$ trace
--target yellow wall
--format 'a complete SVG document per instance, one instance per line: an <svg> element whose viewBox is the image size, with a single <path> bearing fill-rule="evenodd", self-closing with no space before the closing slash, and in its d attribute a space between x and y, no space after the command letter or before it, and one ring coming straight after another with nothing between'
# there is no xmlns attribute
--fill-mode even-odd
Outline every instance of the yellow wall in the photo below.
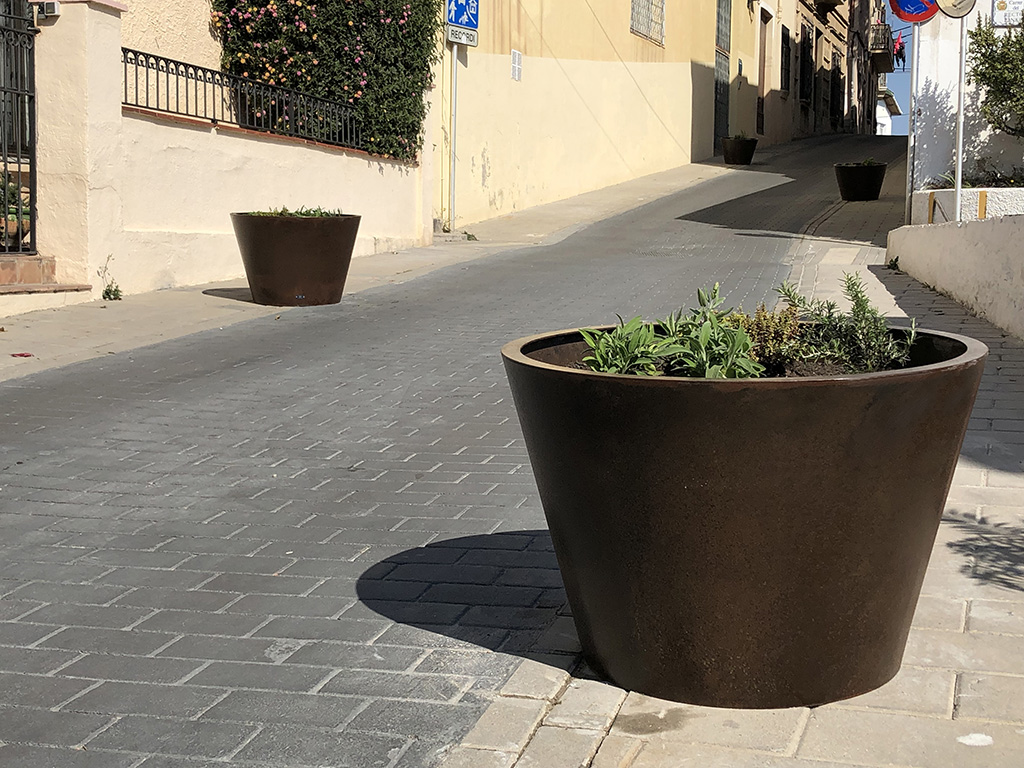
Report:
<svg viewBox="0 0 1024 768"><path fill-rule="evenodd" d="M210 0L128 0L128 10L122 17L122 45L148 53L156 54L195 65L219 69L221 58L221 45L210 30Z"/></svg>
<svg viewBox="0 0 1024 768"><path fill-rule="evenodd" d="M591 190L707 157L712 152L714 0L667 0L665 46L661 46L630 32L630 3L619 0L497 0L482 6L480 46L472 50L460 46L457 89L455 217L457 226ZM438 124L436 158L440 172L435 191L435 216L446 221L449 213L451 58L449 46L438 80L434 119ZM522 81L511 79L511 50L523 53ZM712 35L710 47L702 30Z"/></svg>

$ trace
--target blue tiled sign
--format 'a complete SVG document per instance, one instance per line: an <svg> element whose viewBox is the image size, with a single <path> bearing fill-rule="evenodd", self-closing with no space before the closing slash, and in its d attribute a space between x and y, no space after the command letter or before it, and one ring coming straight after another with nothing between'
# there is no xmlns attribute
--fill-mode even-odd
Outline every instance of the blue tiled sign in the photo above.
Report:
<svg viewBox="0 0 1024 768"><path fill-rule="evenodd" d="M447 20L448 24L473 30L477 30L479 25L479 0L447 0Z"/></svg>

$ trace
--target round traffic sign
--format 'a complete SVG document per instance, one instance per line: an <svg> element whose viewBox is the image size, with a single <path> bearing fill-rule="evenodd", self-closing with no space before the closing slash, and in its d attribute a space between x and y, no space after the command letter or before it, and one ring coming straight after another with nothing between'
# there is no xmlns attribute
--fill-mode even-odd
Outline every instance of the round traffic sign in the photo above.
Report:
<svg viewBox="0 0 1024 768"><path fill-rule="evenodd" d="M908 22L921 22L929 20L938 12L939 8L935 0L889 0L890 6L893 12L900 20Z"/></svg>
<svg viewBox="0 0 1024 768"><path fill-rule="evenodd" d="M946 15L953 18L962 18L971 12L974 8L976 4L976 0L936 0L939 9Z"/></svg>

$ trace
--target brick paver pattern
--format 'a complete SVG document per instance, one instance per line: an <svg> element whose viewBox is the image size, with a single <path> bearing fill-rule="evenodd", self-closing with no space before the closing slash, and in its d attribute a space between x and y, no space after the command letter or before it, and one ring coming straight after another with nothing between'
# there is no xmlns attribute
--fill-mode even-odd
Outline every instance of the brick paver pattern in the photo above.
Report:
<svg viewBox="0 0 1024 768"><path fill-rule="evenodd" d="M27 768L192 768L228 764L269 768L430 766L469 732L526 654L567 670L577 663L561 585L498 352L502 343L522 335L635 315L658 316L693 302L696 289L720 281L729 303L751 308L791 273L796 233L835 203L834 181L822 169L862 153L850 140L806 144L755 170L784 171L797 181L765 191L764 174L726 175L587 228L555 246L516 251L447 269L406 284L347 297L336 307L302 309L0 384L0 764ZM982 399L997 426L1002 420L999 394L988 391ZM872 149L874 157L900 149L892 142Z"/></svg>

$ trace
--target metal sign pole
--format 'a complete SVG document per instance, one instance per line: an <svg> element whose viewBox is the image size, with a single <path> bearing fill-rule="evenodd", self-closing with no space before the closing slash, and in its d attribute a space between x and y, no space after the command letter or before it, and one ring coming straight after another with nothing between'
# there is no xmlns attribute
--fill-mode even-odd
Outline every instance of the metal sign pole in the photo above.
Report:
<svg viewBox="0 0 1024 768"><path fill-rule="evenodd" d="M905 223L912 224L912 207L915 182L917 117L917 87L920 41L920 22L914 22L912 29L912 56L911 65L910 102L908 141L907 187L905 209Z"/></svg>
<svg viewBox="0 0 1024 768"><path fill-rule="evenodd" d="M455 180L456 166L456 137L457 101L458 44L453 43L451 47L451 90L450 99L451 103L449 137L450 151L448 223L450 233L455 231L455 196L456 184Z"/></svg>
<svg viewBox="0 0 1024 768"><path fill-rule="evenodd" d="M964 100L966 69L967 31L966 16L960 18L960 48L956 140L955 183L955 200L956 222L962 222L963 167L964 139Z"/></svg>

